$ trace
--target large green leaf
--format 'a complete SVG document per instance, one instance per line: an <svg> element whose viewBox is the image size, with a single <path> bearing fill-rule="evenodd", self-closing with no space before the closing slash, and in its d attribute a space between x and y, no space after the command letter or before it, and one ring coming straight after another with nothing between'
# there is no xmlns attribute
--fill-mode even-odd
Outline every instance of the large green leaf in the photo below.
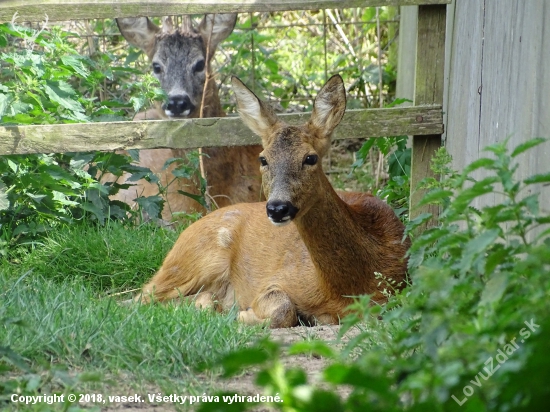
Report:
<svg viewBox="0 0 550 412"><path fill-rule="evenodd" d="M63 63L64 64L71 67L74 71L78 73L80 76L85 77L89 75L89 72L82 62L82 58L81 56L73 55L65 55L60 57Z"/></svg>
<svg viewBox="0 0 550 412"><path fill-rule="evenodd" d="M75 90L66 81L61 80L59 81L48 81L44 87L47 94L51 100L56 102L66 109L76 112L83 112L84 109L79 101L75 99L76 94Z"/></svg>
<svg viewBox="0 0 550 412"><path fill-rule="evenodd" d="M539 174L531 176L523 181L526 184L547 183L550 182L550 173L545 173L547 174Z"/></svg>
<svg viewBox="0 0 550 412"><path fill-rule="evenodd" d="M134 199L138 204L143 212L147 213L148 216L154 218L161 218L161 214L165 201L159 196L150 196L146 197L139 197Z"/></svg>
<svg viewBox="0 0 550 412"><path fill-rule="evenodd" d="M207 208L207 206L204 195L199 195L191 193L186 191L180 190L177 192L192 199L196 201L204 207Z"/></svg>
<svg viewBox="0 0 550 412"><path fill-rule="evenodd" d="M520 154L538 145L547 141L548 141L548 139L539 137L540 138L535 138L528 141L517 146L514 150L511 155L511 157L515 157Z"/></svg>

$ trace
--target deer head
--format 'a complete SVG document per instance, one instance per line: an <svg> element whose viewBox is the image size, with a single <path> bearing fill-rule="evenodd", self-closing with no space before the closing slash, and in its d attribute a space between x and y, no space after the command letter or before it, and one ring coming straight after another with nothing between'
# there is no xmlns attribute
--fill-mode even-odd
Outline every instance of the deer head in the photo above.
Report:
<svg viewBox="0 0 550 412"><path fill-rule="evenodd" d="M263 150L259 157L265 195L268 199L266 207L269 219L276 225L284 225L306 213L312 205L319 201L322 194L321 188L327 179L322 169L322 159L329 149L333 131L345 114L346 98L343 80L338 74L328 80L315 99L313 111L309 122L301 126L290 126L278 119L270 107L263 102L236 77L232 77L232 83L237 99L239 113L245 124L262 139Z"/></svg>
<svg viewBox="0 0 550 412"><path fill-rule="evenodd" d="M209 72L210 62L219 43L229 36L235 26L237 14L206 14L199 26L195 29L189 16L184 16L183 23L178 29L174 29L171 18L164 18L162 30L146 17L128 18L117 19L117 23L122 34L130 44L140 48L146 53L151 62L153 73L157 78L169 98L163 106L164 114L169 117L198 117L205 83Z"/></svg>

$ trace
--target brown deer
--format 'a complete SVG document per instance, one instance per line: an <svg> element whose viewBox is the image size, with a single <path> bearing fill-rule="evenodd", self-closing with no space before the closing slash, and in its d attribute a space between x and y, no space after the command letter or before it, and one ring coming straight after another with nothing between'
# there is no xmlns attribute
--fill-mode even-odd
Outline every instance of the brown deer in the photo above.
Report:
<svg viewBox="0 0 550 412"><path fill-rule="evenodd" d="M234 30L237 14L206 14L197 30L193 26L189 16L184 16L182 26L175 30L171 18L165 18L161 29L145 17L116 19L122 34L129 43L143 50L151 62L153 71L167 95L167 102L162 106L136 115L134 120L150 120L225 116L221 106L215 79L211 72L211 61L218 45ZM219 207L234 203L260 201L261 179L258 168L258 157L261 145L240 147L204 148L204 167L210 188L209 192ZM162 218L169 221L173 212L188 211L204 211L198 202L179 193L178 189L197 194L194 183L184 179L177 179L169 187L165 197L166 202ZM187 150L175 149L140 150L140 165L149 168L158 175L163 187L174 180L171 169L162 170L167 159L174 158L184 158ZM139 196L151 196L158 193L158 186L141 179L136 185L117 193L116 198L130 204ZM124 175L123 182L130 176Z"/></svg>
<svg viewBox="0 0 550 412"><path fill-rule="evenodd" d="M270 319L272 328L295 326L299 322L336 324L345 313L354 295L371 294L374 302L385 302L387 284L377 278L377 272L396 285L403 285L406 274L406 253L410 240L403 240L404 226L386 203L366 193L336 193L323 172L321 160L329 149L333 131L344 115L346 103L345 89L341 77L337 75L329 79L316 98L310 121L302 126L290 126L284 123L237 78L232 81L242 119L249 128L261 137L264 151L259 155L267 202L235 205L217 210L193 224L182 233L158 272L144 288L137 300L148 302L153 299L159 301L194 295L196 306L214 306L219 310L230 309L234 303L240 308L239 319L249 325Z"/></svg>

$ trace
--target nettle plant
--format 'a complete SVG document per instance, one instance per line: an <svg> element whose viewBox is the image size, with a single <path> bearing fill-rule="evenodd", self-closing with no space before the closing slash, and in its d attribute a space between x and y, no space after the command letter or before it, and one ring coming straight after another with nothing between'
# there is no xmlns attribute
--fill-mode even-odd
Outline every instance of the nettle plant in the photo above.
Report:
<svg viewBox="0 0 550 412"><path fill-rule="evenodd" d="M121 185L110 187L102 184L94 177L106 172L115 172L121 174L125 171L134 173L137 178L147 176L156 177L148 170L132 165L130 156L98 152L94 153L45 154L21 156L13 155L0 157L0 254L5 254L13 245L32 244L47 231L64 224L72 224L81 220L94 221L103 225L108 218L123 220L131 219L131 212L127 204L109 199L109 195L117 191L119 187L130 185Z"/></svg>
<svg viewBox="0 0 550 412"><path fill-rule="evenodd" d="M138 72L126 64L130 56L98 52L91 56L81 55L78 51L80 39L77 33L72 33L55 26L47 29L37 30L8 23L0 24L0 45L5 51L0 54L0 115L3 124L43 124L127 120L145 104L147 99L158 100L164 98L160 87L152 87L147 78L141 82L132 82ZM116 97L127 93L124 99Z"/></svg>
<svg viewBox="0 0 550 412"><path fill-rule="evenodd" d="M162 186L157 176L148 169L135 164L139 159L138 150L129 150L127 154L108 153L104 152L0 156L0 254L6 254L8 250L17 245L34 244L48 231L64 224L73 224L79 222L95 223L103 225L109 219L119 220L134 224L142 221L144 217L151 218L160 218L165 203L161 195L172 182L166 186ZM199 182L201 195L181 193L192 197L200 203L204 201L207 182L200 176L198 152L192 150L185 159L168 159L165 168L176 162L173 174L178 177L193 178ZM128 204L108 198L122 189L127 189L140 179L144 179L159 186L159 195L145 197L137 195L138 210L131 210ZM125 173L132 175L125 183L111 182L101 184L101 178L106 172L120 177ZM196 221L201 214L181 214L177 218L183 223Z"/></svg>
<svg viewBox="0 0 550 412"><path fill-rule="evenodd" d="M389 180L384 186L377 190L376 195L385 200L405 224L408 220L410 187L410 179L412 152L410 147L407 148L408 136L391 136L383 138L370 138L366 140L355 154L355 161L352 165L351 173L361 168L367 163L369 155L374 147L387 159L388 173ZM384 106L387 108L396 107L406 102L412 102L407 99L399 98Z"/></svg>
<svg viewBox="0 0 550 412"><path fill-rule="evenodd" d="M405 224L408 220L408 209L410 189L411 154L411 148L407 146L408 136L394 136L384 138L370 138L365 141L362 146L355 154L356 159L351 168L351 174L356 169L363 167L367 161L370 151L375 147L382 153L387 160L389 181L377 191L375 195L385 200Z"/></svg>
<svg viewBox="0 0 550 412"><path fill-rule="evenodd" d="M306 374L299 368L285 370L279 360L277 345L268 342L229 356L221 362L227 374L235 373L241 365L255 363L264 365L256 380L270 392L279 394L285 402L274 406L282 410L305 411L315 410L340 411L432 411L463 410L478 411L543 410L549 395L550 359L547 355L550 327L548 316L550 309L550 215L540 207L537 194L528 194L530 185L550 182L550 173L538 175L519 181L514 177L519 165L516 160L523 152L547 141L543 139L533 139L508 152L506 142L487 147L493 156L479 159L459 173L449 168L451 157L442 148L433 159L433 169L439 179L426 179L421 186L429 191L422 203L441 205L441 213L438 225L425 231L414 239L410 250L409 265L411 284L401 292L393 292L385 306L370 305L368 297L360 297L354 305L355 314L344 319L340 335L354 327L356 333L337 350L322 342L302 342L290 348L289 353L310 353L327 357L330 361L322 376L323 388L308 382ZM476 208L471 205L487 193L498 193L502 199L498 204ZM421 215L409 223L409 233L431 216ZM350 396L343 398L337 393L340 387L347 387ZM484 172L481 179L474 179L474 173Z"/></svg>

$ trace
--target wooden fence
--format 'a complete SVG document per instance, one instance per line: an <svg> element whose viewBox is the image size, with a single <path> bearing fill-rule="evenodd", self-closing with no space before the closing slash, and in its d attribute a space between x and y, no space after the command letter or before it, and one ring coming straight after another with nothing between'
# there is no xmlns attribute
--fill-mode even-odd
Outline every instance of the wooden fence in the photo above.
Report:
<svg viewBox="0 0 550 412"><path fill-rule="evenodd" d="M140 0L39 0L31 3L26 0L5 0L0 3L0 22L12 21L16 12L17 21L43 21L47 14L49 21L57 21L99 18L110 18L229 12L266 12L273 11L382 6L419 5L415 90L414 105L408 108L348 110L336 133L335 138L360 138L399 135L413 135L411 185L414 189L419 181L431 175L429 163L434 151L441 145L441 135L444 130L442 113L446 9L451 0L207 0L194 1ZM257 144L259 140L236 118L208 118L178 120L20 126L0 127L0 155L13 154L67 152L101 150L157 148L158 147L187 148ZM411 194L411 217L427 211L437 214L437 210L415 207L423 195L420 191ZM298 122L308 114L283 115L289 123Z"/></svg>

